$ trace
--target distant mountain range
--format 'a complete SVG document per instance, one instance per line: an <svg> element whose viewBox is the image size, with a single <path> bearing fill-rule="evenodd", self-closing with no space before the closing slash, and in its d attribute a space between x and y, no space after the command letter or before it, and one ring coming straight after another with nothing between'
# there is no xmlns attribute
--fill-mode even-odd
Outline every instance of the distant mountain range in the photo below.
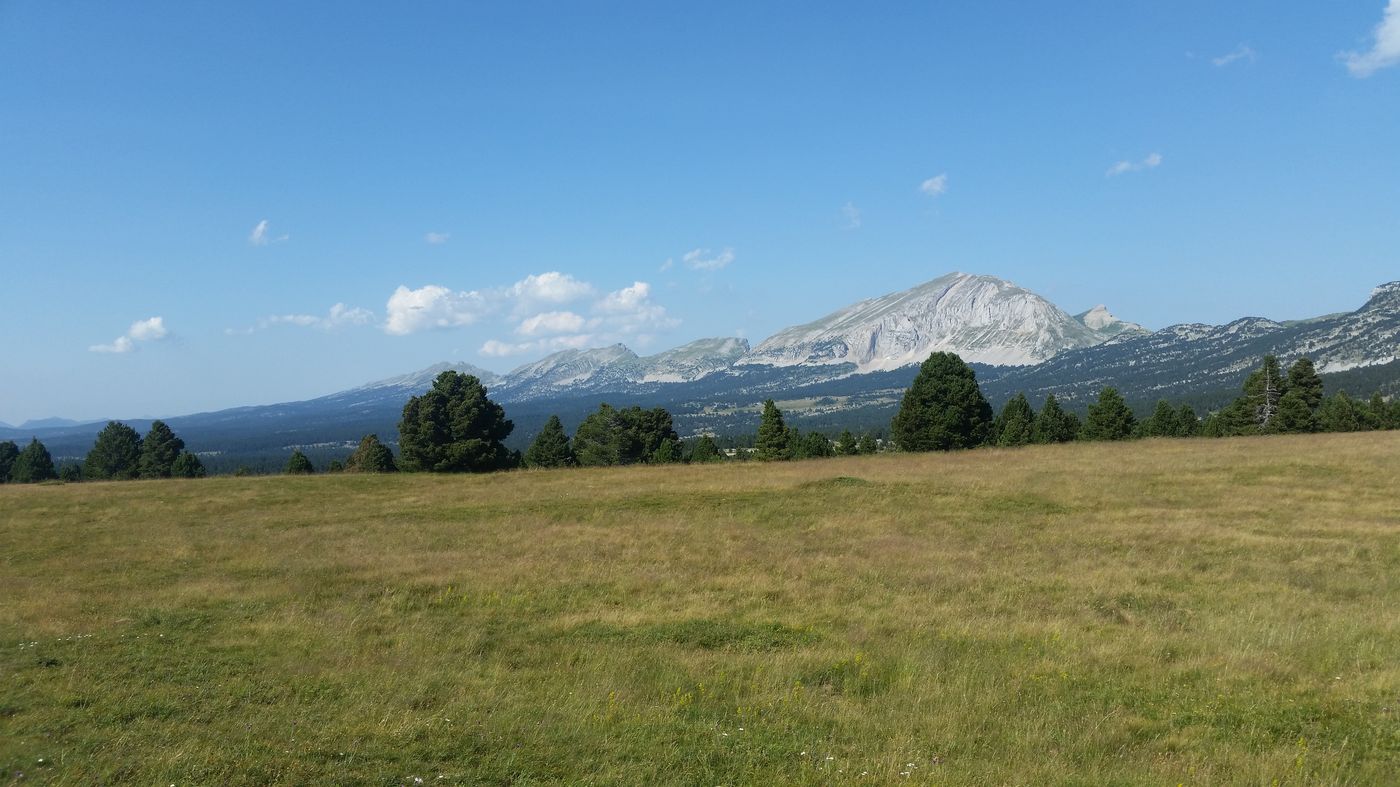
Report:
<svg viewBox="0 0 1400 787"><path fill-rule="evenodd" d="M1159 397L1188 402L1202 409L1224 404L1265 354L1277 355L1286 363L1305 355L1312 358L1332 388L1350 387L1353 393L1400 389L1400 281L1381 285L1357 311L1286 323L1250 316L1222 326L1183 324L1152 332L1116 317L1101 305L1073 317L1037 294L992 276L952 273L905 291L862 301L811 322L779 331L753 348L742 338L704 338L655 355L639 356L624 345L560 351L501 376L465 363L441 364L308 401L241 408L165 419L196 450L213 459L278 461L295 446L311 454L343 454L346 445L371 431L392 440L404 401L428 388L439 373L450 370L477 375L518 424L512 443L524 445L550 413L558 413L570 427L601 402L669 407L682 434L751 430L762 398L778 398L803 429L877 428L886 425L918 364L934 351L953 351L972 363L994 405L1023 390L1037 402L1050 392L1079 410L1105 385L1117 386L1132 404L1144 409ZM81 456L101 425L49 419L0 429L0 440L40 436L58 456ZM143 430L148 421L128 421Z"/></svg>

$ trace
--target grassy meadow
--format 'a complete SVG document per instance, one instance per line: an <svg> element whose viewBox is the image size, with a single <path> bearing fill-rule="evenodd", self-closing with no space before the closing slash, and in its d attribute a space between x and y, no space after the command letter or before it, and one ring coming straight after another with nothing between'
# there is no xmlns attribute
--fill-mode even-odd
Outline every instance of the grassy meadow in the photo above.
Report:
<svg viewBox="0 0 1400 787"><path fill-rule="evenodd" d="M0 784L1085 784L1394 784L1400 781L1400 433L1063 445L934 455L892 455L788 463L523 472L474 477L421 475L280 477L0 487Z"/></svg>

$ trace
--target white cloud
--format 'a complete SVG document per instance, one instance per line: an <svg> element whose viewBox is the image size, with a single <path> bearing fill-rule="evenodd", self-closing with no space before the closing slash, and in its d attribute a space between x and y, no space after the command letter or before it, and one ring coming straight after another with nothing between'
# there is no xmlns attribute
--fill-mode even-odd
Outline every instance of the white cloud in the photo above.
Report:
<svg viewBox="0 0 1400 787"><path fill-rule="evenodd" d="M520 321L514 330L518 336L536 337L524 342L509 342L493 339L483 344L479 352L489 356L503 356L553 352L565 349L585 348L620 341L642 344L649 343L656 333L675 328L681 321L670 316L664 307L651 300L651 285L645 282L635 282L630 286L608 293L593 303L588 317L567 311L553 311L537 314Z"/></svg>
<svg viewBox="0 0 1400 787"><path fill-rule="evenodd" d="M942 173L936 176L928 178L921 183L919 189L923 193L933 197L937 197L946 193L948 185L948 177L947 173Z"/></svg>
<svg viewBox="0 0 1400 787"><path fill-rule="evenodd" d="M521 355L529 353L550 353L568 349L583 349L603 341L590 334L551 337L538 340L519 343L504 342L493 339L486 341L479 350L481 354L493 357L501 357Z"/></svg>
<svg viewBox="0 0 1400 787"><path fill-rule="evenodd" d="M162 339L168 336L168 331L164 325L162 317L158 316L134 322L130 328L127 335L135 341L150 341Z"/></svg>
<svg viewBox="0 0 1400 787"><path fill-rule="evenodd" d="M109 344L91 345L88 351L104 353L127 353L136 350L136 342L147 342L160 340L169 336L169 331L165 326L162 317L157 316L143 320L139 320L133 323L125 334L117 338Z"/></svg>
<svg viewBox="0 0 1400 787"><path fill-rule="evenodd" d="M256 327L240 331L228 330L228 334L243 333L250 333L278 325L289 325L314 328L328 331L347 326L362 326L372 323L375 318L374 312L360 307L349 307L342 303L337 303L331 307L326 315L295 314L275 315L262 319Z"/></svg>
<svg viewBox="0 0 1400 787"><path fill-rule="evenodd" d="M289 235L285 234L276 237L272 237L270 231L270 225L268 219L263 219L258 222L249 234L248 239L249 244L255 246L265 246L271 243L278 243L283 242L289 239Z"/></svg>
<svg viewBox="0 0 1400 787"><path fill-rule="evenodd" d="M1161 165L1163 158L1160 153L1153 152L1140 161L1132 161L1126 160L1120 161L1111 166L1105 173L1105 177L1114 177L1132 172L1155 168Z"/></svg>
<svg viewBox="0 0 1400 787"><path fill-rule="evenodd" d="M674 258L669 258L660 266L659 271L664 272L671 270L674 266Z"/></svg>
<svg viewBox="0 0 1400 787"><path fill-rule="evenodd" d="M1224 67L1238 61L1244 60L1250 63L1255 63L1258 54L1247 44L1242 44L1231 52L1221 56L1213 58L1211 62L1218 67Z"/></svg>
<svg viewBox="0 0 1400 787"><path fill-rule="evenodd" d="M844 228L850 230L859 229L862 224L862 215L860 209L849 201L842 206L841 210L844 220Z"/></svg>
<svg viewBox="0 0 1400 787"><path fill-rule="evenodd" d="M690 269L705 271L713 271L720 270L735 261L735 253L733 249L726 247L717 254L713 254L709 249L695 249L683 255L682 260Z"/></svg>
<svg viewBox="0 0 1400 787"><path fill-rule="evenodd" d="M111 353L126 353L134 350L134 344L130 338L124 335L118 338L109 344L91 345L88 350L92 352Z"/></svg>
<svg viewBox="0 0 1400 787"><path fill-rule="evenodd" d="M535 275L530 275L514 284L505 291L504 297L517 300L517 307L526 308L533 304L544 303L559 304L566 303L590 296L595 292L592 285L578 280L567 274L554 271Z"/></svg>
<svg viewBox="0 0 1400 787"><path fill-rule="evenodd" d="M665 308L651 301L650 284L638 281L629 287L609 293L595 305L594 312L601 316L601 325L614 335L633 336L674 328L680 321L669 316Z"/></svg>
<svg viewBox="0 0 1400 787"><path fill-rule="evenodd" d="M424 236L424 241L431 245L441 245L447 242L450 238L450 233L428 232Z"/></svg>
<svg viewBox="0 0 1400 787"><path fill-rule="evenodd" d="M522 321L516 328L516 333L525 336L534 336L544 334L552 334L575 333L581 330L586 324L585 317L569 311L552 311L534 315Z"/></svg>
<svg viewBox="0 0 1400 787"><path fill-rule="evenodd" d="M1374 43L1368 52L1358 52L1352 51L1340 53L1339 58L1343 60L1353 77L1366 78L1379 69L1400 64L1400 0L1391 0L1386 8L1382 20L1373 31Z"/></svg>
<svg viewBox="0 0 1400 787"><path fill-rule="evenodd" d="M491 309L488 299L477 291L456 292L438 285L428 285L412 291L401 284L389 298L386 307L387 317L383 328L386 332L393 335L405 335L431 328L446 328L468 325L477 321Z"/></svg>

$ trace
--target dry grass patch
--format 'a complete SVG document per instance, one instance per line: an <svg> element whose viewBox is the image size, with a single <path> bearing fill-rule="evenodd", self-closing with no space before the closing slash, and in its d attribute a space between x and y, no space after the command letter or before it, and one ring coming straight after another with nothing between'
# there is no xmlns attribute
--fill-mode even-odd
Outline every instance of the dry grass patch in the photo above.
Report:
<svg viewBox="0 0 1400 787"><path fill-rule="evenodd" d="M602 784L1057 783L1382 784L1400 769L1400 439L1381 434L1076 445L787 463L509 473L487 477L338 476L0 487L0 780L64 784L131 783Z"/></svg>

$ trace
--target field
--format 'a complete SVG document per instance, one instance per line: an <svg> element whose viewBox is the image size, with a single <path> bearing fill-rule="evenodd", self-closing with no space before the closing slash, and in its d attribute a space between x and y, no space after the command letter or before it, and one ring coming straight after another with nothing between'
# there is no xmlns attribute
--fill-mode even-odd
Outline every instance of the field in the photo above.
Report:
<svg viewBox="0 0 1400 787"><path fill-rule="evenodd" d="M1394 784L1400 769L1400 434L1376 434L1067 445L935 455L894 455L789 463L511 473L487 477L367 476L270 477L0 488L0 784L1086 784Z"/></svg>

